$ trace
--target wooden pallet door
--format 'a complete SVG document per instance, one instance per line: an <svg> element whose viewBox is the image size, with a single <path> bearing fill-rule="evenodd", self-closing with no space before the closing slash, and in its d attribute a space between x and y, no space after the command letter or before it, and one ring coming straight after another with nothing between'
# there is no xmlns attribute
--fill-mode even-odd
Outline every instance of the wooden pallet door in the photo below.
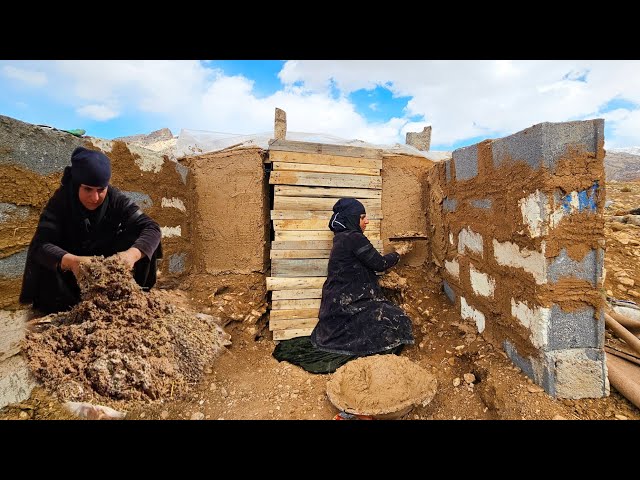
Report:
<svg viewBox="0 0 640 480"><path fill-rule="evenodd" d="M382 166L381 150L368 148L279 140L275 140L270 144L269 157L272 167L269 183L274 185L274 204L271 213L275 236L271 246L271 276L267 278L267 289L273 292L269 326L275 341L310 335L317 322L323 284L326 278L328 261L334 234L328 227L333 206L339 198L357 198L365 206L369 220L365 234L377 249L382 252L381 228L382 212L381 200L382 190L382 179L380 173Z"/></svg>

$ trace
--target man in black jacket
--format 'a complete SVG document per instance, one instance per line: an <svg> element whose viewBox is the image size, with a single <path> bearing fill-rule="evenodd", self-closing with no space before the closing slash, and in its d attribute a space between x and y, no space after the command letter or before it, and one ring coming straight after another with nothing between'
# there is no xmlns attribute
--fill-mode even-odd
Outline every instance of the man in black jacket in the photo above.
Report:
<svg viewBox="0 0 640 480"><path fill-rule="evenodd" d="M101 152L79 147L72 152L71 165L65 168L60 186L49 200L42 213L35 233L28 250L19 302L26 304L32 303L34 308L46 314L69 309L80 301L80 292L76 279L80 264L89 260L91 256L107 256L118 255L133 271L134 280L146 291L156 283L157 259L162 257L161 232L159 225L118 189L109 185L111 174L111 164L109 158Z"/></svg>

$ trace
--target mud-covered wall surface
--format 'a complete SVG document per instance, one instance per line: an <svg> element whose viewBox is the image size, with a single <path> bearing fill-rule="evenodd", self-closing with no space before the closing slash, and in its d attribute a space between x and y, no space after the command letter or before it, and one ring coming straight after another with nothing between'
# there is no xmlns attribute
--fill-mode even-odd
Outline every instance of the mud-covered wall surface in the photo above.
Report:
<svg viewBox="0 0 640 480"><path fill-rule="evenodd" d="M389 242L389 237L420 233L424 235L429 233L426 214L428 207L428 174L435 163L422 156L396 155L383 155L382 174L382 204L383 220L381 224L381 236L384 246L384 253L388 253L394 250L393 243ZM429 240L413 240L414 247L412 251L402 258L402 264L414 266L422 265L430 256L430 249Z"/></svg>
<svg viewBox="0 0 640 480"><path fill-rule="evenodd" d="M243 148L182 159L181 163L189 168L188 186L194 203L194 212L191 216L195 273L218 274L222 273L245 274L256 272L264 273L268 265L269 229L269 192L263 164L264 151L258 148Z"/></svg>
<svg viewBox="0 0 640 480"><path fill-rule="evenodd" d="M186 200L186 167L165 158L154 152L138 147L128 147L124 142L114 142L91 138L79 138L67 133L26 123L7 117L0 116L0 309L15 309L19 307L18 301L27 249L36 227L41 211L50 197L59 186L63 170L70 162L71 153L79 145L104 151L112 160L112 175L111 184L123 191L160 224L163 231L164 258L159 265L160 273L158 279L159 284L169 277L181 274L188 264L190 247L188 225L185 219L189 209Z"/></svg>
<svg viewBox="0 0 640 480"><path fill-rule="evenodd" d="M604 239L604 122L599 120L577 122L543 123L504 138L486 141L454 151L452 160L437 165L429 173L429 220L432 225L431 242L434 263L442 267L444 292L457 307L463 318L475 323L477 328L488 340L502 347L513 362L551 395L566 398L602 397L609 394L604 352L603 299L601 295Z"/></svg>

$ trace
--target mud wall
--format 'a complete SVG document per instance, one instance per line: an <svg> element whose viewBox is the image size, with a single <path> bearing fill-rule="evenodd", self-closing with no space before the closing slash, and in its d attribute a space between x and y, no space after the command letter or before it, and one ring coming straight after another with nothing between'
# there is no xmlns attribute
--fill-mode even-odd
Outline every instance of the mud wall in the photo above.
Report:
<svg viewBox="0 0 640 480"><path fill-rule="evenodd" d="M384 246L384 253L394 252L393 243L389 242L389 237L398 236L408 232L425 234L429 232L426 213L428 209L428 172L435 165L432 161L420 156L398 155L383 155L382 174L382 207L383 219L381 223L381 236ZM412 251L402 258L402 264L414 266L423 264L430 256L430 249L429 240L416 240Z"/></svg>
<svg viewBox="0 0 640 480"><path fill-rule="evenodd" d="M247 148L220 152L185 158L180 162L189 168L188 186L195 209L190 218L193 242L194 273L207 273L212 274L227 273L248 274L254 272L264 272L268 266L269 230L269 192L263 166L264 151L258 148Z"/></svg>
<svg viewBox="0 0 640 480"><path fill-rule="evenodd" d="M539 124L508 137L486 141L454 151L451 160L437 165L429 173L429 203L428 220L432 226L432 261L442 268L444 292L459 310L462 317L474 323L486 339L502 347L513 362L551 395L564 398L602 397L609 394L604 352L603 299L601 295L604 239L604 120Z"/></svg>
<svg viewBox="0 0 640 480"><path fill-rule="evenodd" d="M189 226L186 221L189 207L186 197L186 168L152 151L118 142L114 142L91 138L79 138L64 132L36 126L0 115L0 309L14 309L19 306L18 301L27 249L33 235L41 212L49 198L58 187L64 167L70 164L71 153L78 146L82 145L104 151L112 160L112 184L123 191L160 224L163 234L164 259L159 263L159 282L182 273L190 261Z"/></svg>

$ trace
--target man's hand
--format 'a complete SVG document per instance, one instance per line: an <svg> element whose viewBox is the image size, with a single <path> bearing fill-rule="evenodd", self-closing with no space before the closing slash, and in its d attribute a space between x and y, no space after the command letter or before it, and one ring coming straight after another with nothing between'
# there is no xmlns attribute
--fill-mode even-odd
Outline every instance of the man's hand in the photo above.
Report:
<svg viewBox="0 0 640 480"><path fill-rule="evenodd" d="M407 254L408 252L412 250L413 246L413 244L412 243L407 241L408 242L398 242L398 244L395 248L395 250L398 254L403 255Z"/></svg>
<svg viewBox="0 0 640 480"><path fill-rule="evenodd" d="M126 264L129 269L133 269L135 263L141 258L143 254L137 247L132 247L125 251L119 252L115 255L118 257Z"/></svg>
<svg viewBox="0 0 640 480"><path fill-rule="evenodd" d="M62 257L60 264L60 269L64 271L72 271L77 278L79 271L80 265L83 263L87 263L91 261L92 257L86 256L79 256L68 253Z"/></svg>

